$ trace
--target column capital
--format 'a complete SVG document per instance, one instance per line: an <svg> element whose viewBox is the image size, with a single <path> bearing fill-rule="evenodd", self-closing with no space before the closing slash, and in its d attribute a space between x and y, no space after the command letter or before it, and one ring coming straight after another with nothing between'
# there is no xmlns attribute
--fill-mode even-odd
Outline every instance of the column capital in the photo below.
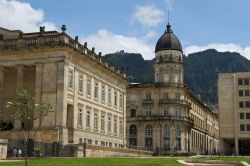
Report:
<svg viewBox="0 0 250 166"><path fill-rule="evenodd" d="M19 68L24 68L24 65L22 64L16 64L16 67Z"/></svg>

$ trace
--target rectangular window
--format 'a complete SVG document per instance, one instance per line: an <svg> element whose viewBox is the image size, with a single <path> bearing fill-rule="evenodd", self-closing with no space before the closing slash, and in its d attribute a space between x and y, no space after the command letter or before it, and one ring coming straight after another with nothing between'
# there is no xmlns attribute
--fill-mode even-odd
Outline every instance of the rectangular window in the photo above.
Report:
<svg viewBox="0 0 250 166"><path fill-rule="evenodd" d="M246 101L245 103L245 107L248 108L250 108L250 101Z"/></svg>
<svg viewBox="0 0 250 166"><path fill-rule="evenodd" d="M78 84L79 92L81 95L83 92L83 76L81 74L79 77L79 83L78 81L79 86Z"/></svg>
<svg viewBox="0 0 250 166"><path fill-rule="evenodd" d="M239 96L242 97L243 95L243 90L239 90Z"/></svg>
<svg viewBox="0 0 250 166"><path fill-rule="evenodd" d="M164 116L168 116L169 115L169 111L168 108L164 108Z"/></svg>
<svg viewBox="0 0 250 166"><path fill-rule="evenodd" d="M249 90L245 90L245 96L249 96Z"/></svg>
<svg viewBox="0 0 250 166"><path fill-rule="evenodd" d="M115 90L114 95L114 105L116 108L117 104L117 92Z"/></svg>
<svg viewBox="0 0 250 166"><path fill-rule="evenodd" d="M164 83L169 83L169 75L165 73L164 76Z"/></svg>
<svg viewBox="0 0 250 166"><path fill-rule="evenodd" d="M246 119L250 119L250 113L246 113Z"/></svg>
<svg viewBox="0 0 250 166"><path fill-rule="evenodd" d="M151 93L146 93L146 100L152 100L151 95Z"/></svg>
<svg viewBox="0 0 250 166"><path fill-rule="evenodd" d="M69 88L73 88L73 70L69 70L68 82L68 86Z"/></svg>
<svg viewBox="0 0 250 166"><path fill-rule="evenodd" d="M89 79L88 78L87 83L86 88L87 86L86 92L87 96L91 96L91 80Z"/></svg>
<svg viewBox="0 0 250 166"><path fill-rule="evenodd" d="M102 115L101 118L101 130L104 131L105 129L105 115Z"/></svg>
<svg viewBox="0 0 250 166"><path fill-rule="evenodd" d="M123 107L123 94L120 92L119 102L120 108L121 110Z"/></svg>
<svg viewBox="0 0 250 166"><path fill-rule="evenodd" d="M117 132L117 120L118 119L114 118L114 133L116 136Z"/></svg>
<svg viewBox="0 0 250 166"><path fill-rule="evenodd" d="M111 89L109 87L108 92L108 103L111 104Z"/></svg>
<svg viewBox="0 0 250 166"><path fill-rule="evenodd" d="M164 97L163 95L164 100L168 100L168 93L164 93Z"/></svg>
<svg viewBox="0 0 250 166"><path fill-rule="evenodd" d="M89 128L90 128L90 111L87 111L86 114L86 127Z"/></svg>
<svg viewBox="0 0 250 166"><path fill-rule="evenodd" d="M176 138L176 150L181 150L181 138Z"/></svg>
<svg viewBox="0 0 250 166"><path fill-rule="evenodd" d="M119 126L119 135L122 136L123 134L123 125L121 120L120 119Z"/></svg>
<svg viewBox="0 0 250 166"><path fill-rule="evenodd" d="M95 82L94 95L94 97L97 101L98 99L98 84L99 83Z"/></svg>
<svg viewBox="0 0 250 166"><path fill-rule="evenodd" d="M246 119L244 117L244 113L240 113L240 119Z"/></svg>
<svg viewBox="0 0 250 166"><path fill-rule="evenodd" d="M244 79L244 85L249 85L249 79Z"/></svg>
<svg viewBox="0 0 250 166"><path fill-rule="evenodd" d="M250 131L250 124L247 124L246 126L246 130L249 131Z"/></svg>
<svg viewBox="0 0 250 166"><path fill-rule="evenodd" d="M243 85L243 79L238 79L238 85Z"/></svg>
<svg viewBox="0 0 250 166"><path fill-rule="evenodd" d="M175 93L176 100L180 100L180 93Z"/></svg>
<svg viewBox="0 0 250 166"><path fill-rule="evenodd" d="M178 74L174 74L174 83L179 83Z"/></svg>
<svg viewBox="0 0 250 166"><path fill-rule="evenodd" d="M239 107L242 108L244 108L244 102L240 101L239 103Z"/></svg>
<svg viewBox="0 0 250 166"><path fill-rule="evenodd" d="M130 110L131 116L132 117L136 117L136 109L132 109Z"/></svg>
<svg viewBox="0 0 250 166"><path fill-rule="evenodd" d="M177 107L176 112L176 116L179 116L177 117L181 116L181 112Z"/></svg>
<svg viewBox="0 0 250 166"><path fill-rule="evenodd" d="M98 127L98 113L94 113L94 129L96 129L97 131Z"/></svg>
<svg viewBox="0 0 250 166"><path fill-rule="evenodd" d="M146 116L149 117L151 116L151 110L152 109L148 108L146 110Z"/></svg>
<svg viewBox="0 0 250 166"><path fill-rule="evenodd" d="M102 85L101 101L104 102L105 102L105 85Z"/></svg>
<svg viewBox="0 0 250 166"><path fill-rule="evenodd" d="M109 132L111 132L111 117L108 117L107 122L108 133Z"/></svg>
<svg viewBox="0 0 250 166"><path fill-rule="evenodd" d="M245 131L245 125L241 124L240 127L240 131Z"/></svg>
<svg viewBox="0 0 250 166"><path fill-rule="evenodd" d="M82 108L79 108L78 113L78 126L81 127L82 127Z"/></svg>

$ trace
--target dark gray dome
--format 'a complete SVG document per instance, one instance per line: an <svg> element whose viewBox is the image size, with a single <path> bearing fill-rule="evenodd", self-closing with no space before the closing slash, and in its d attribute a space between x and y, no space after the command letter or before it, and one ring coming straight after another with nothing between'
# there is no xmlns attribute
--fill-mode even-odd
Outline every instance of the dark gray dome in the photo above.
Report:
<svg viewBox="0 0 250 166"><path fill-rule="evenodd" d="M181 44L179 40L173 33L171 29L171 27L169 23L167 26L167 29L157 42L155 49L155 53L159 51L166 50L174 50L181 51L182 53L182 48Z"/></svg>

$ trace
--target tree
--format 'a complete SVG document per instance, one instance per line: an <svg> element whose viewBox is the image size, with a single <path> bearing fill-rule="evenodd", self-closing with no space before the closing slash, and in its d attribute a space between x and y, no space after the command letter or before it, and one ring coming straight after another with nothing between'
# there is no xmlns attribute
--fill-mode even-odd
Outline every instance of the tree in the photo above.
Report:
<svg viewBox="0 0 250 166"><path fill-rule="evenodd" d="M22 124L20 129L22 133L25 140L25 165L27 166L28 148L28 141L36 136L37 132L41 127L43 121L48 112L52 110L52 106L48 103L45 103L35 104L35 100L33 96L32 98L29 93L25 90L22 89L17 92L17 97L11 101L8 101L6 107L14 110L14 114L10 117L14 120L23 121L27 123L26 127ZM30 123L31 121L35 121L38 120L39 122L38 126L35 129L31 129Z"/></svg>

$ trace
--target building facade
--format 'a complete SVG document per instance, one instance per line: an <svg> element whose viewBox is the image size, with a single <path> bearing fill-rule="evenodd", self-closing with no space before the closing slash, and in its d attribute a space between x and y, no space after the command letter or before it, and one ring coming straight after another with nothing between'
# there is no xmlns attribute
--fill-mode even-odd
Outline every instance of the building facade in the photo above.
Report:
<svg viewBox="0 0 250 166"><path fill-rule="evenodd" d="M42 142L51 143L56 142L64 145L85 142L89 145L94 145L110 147L123 147L126 143L126 132L125 128L126 124L125 116L126 102L126 91L127 81L123 72L119 69L109 64L102 59L101 54L96 54L94 48L91 50L87 48L87 43L81 45L78 41L78 36L74 40L66 34L66 27L62 25L62 32L52 31L45 31L44 27L40 27L40 32L30 33L24 33L20 31L11 31L6 29L0 28L0 116L8 116L7 120L1 122L0 138L6 138L10 140L18 140L22 141L24 139L20 131L21 128L35 130L39 125L39 119L30 122L24 121L13 121L9 115L13 114L15 110L8 110L5 103L15 98L18 89L26 89L34 97L36 103L48 102L53 106L53 110L46 115L42 123L41 128L37 133L35 138L33 138L35 142Z"/></svg>
<svg viewBox="0 0 250 166"><path fill-rule="evenodd" d="M220 132L220 150L222 154L249 155L250 153L250 115L249 111L250 107L250 93L249 95L250 85L249 83L250 75L249 71L244 73L224 73L219 74L218 81L218 98L219 110Z"/></svg>
<svg viewBox="0 0 250 166"><path fill-rule="evenodd" d="M158 41L155 48L155 65L154 63L155 81L151 84L144 84L130 83L127 89L127 140L129 145L133 147L140 146L144 146L159 153L186 152L193 152L201 154L210 153L216 153L218 145L218 121L217 117L206 105L196 98L188 88L184 84L184 76L183 55L182 46L178 39L173 33L169 24L168 24L165 32Z"/></svg>

